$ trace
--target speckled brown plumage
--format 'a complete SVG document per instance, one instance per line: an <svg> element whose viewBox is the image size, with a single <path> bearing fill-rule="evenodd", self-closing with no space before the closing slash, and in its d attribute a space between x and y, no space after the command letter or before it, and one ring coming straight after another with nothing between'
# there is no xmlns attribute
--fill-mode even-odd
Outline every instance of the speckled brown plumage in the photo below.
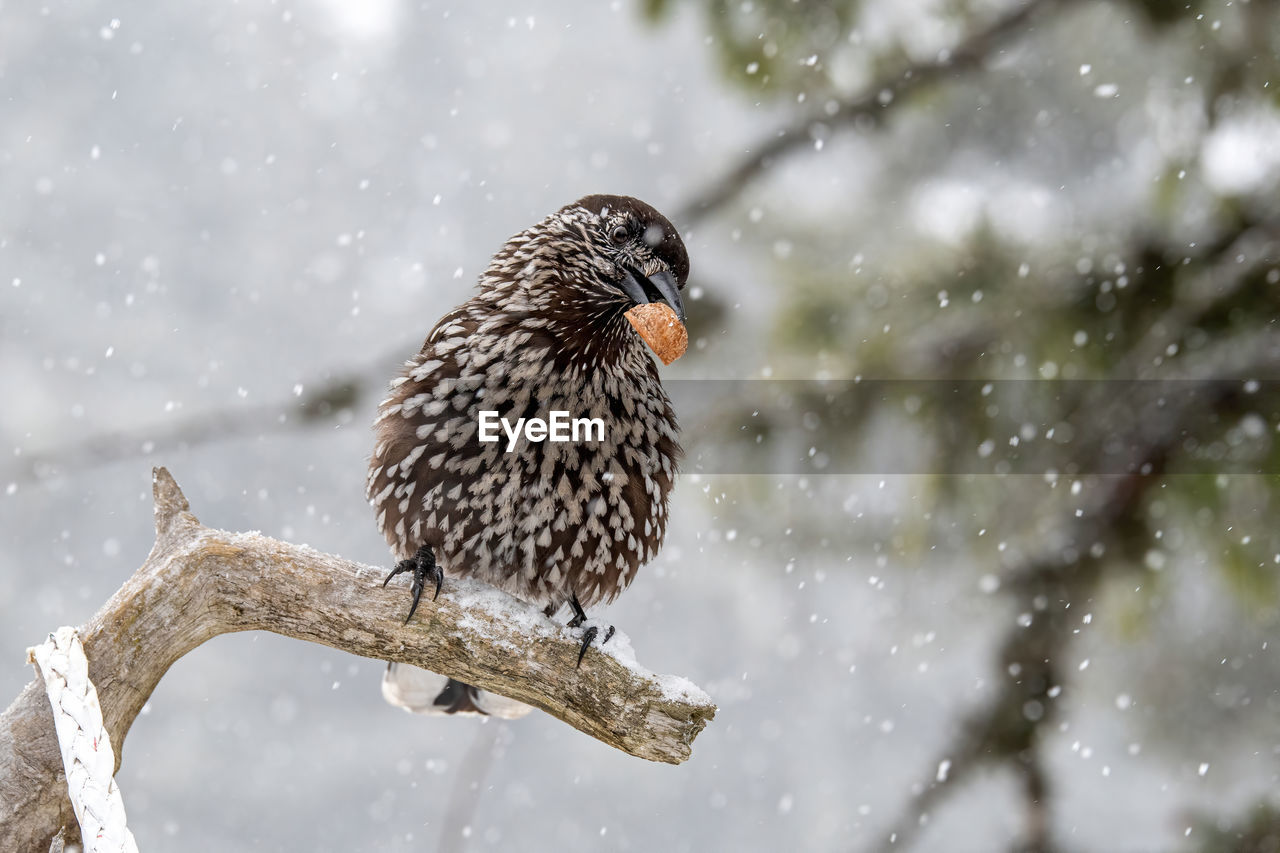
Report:
<svg viewBox="0 0 1280 853"><path fill-rule="evenodd" d="M509 239L480 278L478 293L439 321L379 407L367 489L380 526L397 559L407 559L428 545L446 576L474 576L552 612L575 597L585 607L615 599L661 546L668 522L668 500L680 455L676 419L653 358L623 314L637 302L662 296L644 281L645 297L637 299L637 279L686 284L688 257L675 228L651 206L624 196L588 196ZM554 409L605 422L604 441L554 443L521 440L509 454L505 434L498 443L478 441L479 411L496 410L502 418L548 417Z"/></svg>

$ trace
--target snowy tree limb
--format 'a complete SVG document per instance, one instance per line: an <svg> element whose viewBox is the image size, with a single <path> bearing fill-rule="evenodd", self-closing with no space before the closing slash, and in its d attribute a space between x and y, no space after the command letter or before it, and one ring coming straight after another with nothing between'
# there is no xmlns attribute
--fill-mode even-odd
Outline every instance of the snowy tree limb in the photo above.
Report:
<svg viewBox="0 0 1280 853"><path fill-rule="evenodd" d="M417 616L407 625L400 623L408 602L404 587L381 588L383 571L253 533L234 533L203 527L191 513L182 492L165 468L154 474L156 542L145 563L80 631L107 728L119 754L130 726L167 669L188 652L219 634L260 629L372 658L414 664L533 705L605 743L639 757L677 765L690 757L692 741L717 711L705 693L681 677L653 675L636 665L623 636L589 652L575 671L579 641L572 631L549 620L539 611L477 581L448 579L437 602L424 597ZM74 823L48 703L39 680L31 682L0 718L0 850L46 850L61 827Z"/></svg>
<svg viewBox="0 0 1280 853"><path fill-rule="evenodd" d="M1005 40L1023 32L1035 14L1046 8L1070 5L1075 0L1030 0L987 26L971 34L946 53L933 60L909 63L877 78L854 94L837 102L833 112L825 107L798 117L748 148L748 153L719 178L708 185L677 209L673 220L684 226L697 222L728 203L780 158L802 147L812 145L811 129L817 126L850 126L865 122L871 126L880 123L888 113L909 96L949 77L980 69Z"/></svg>
<svg viewBox="0 0 1280 853"><path fill-rule="evenodd" d="M1169 460L1177 453L1193 421L1207 409L1218 413L1238 391L1231 384L1203 378L1186 382L1203 382L1203 393L1161 408L1163 419L1153 428L1151 418L1133 417L1122 444L1136 449L1129 474L1100 478L1079 514L1071 516L1055 546L1004 572L1002 587L1018 601L1018 612L1034 614L1031 623L1012 623L1001 640L997 671L1000 688L989 702L968 715L916 784L916 792L868 850L885 853L910 849L927 822L923 819L951 799L980 768L999 763L1017 772L1026 809L1026 828L1016 850L1053 851L1049 820L1051 785L1045 766L1041 736L1058 718L1054 689L1070 679L1061 663L1078 632L1078 611L1071 604L1090 601L1107 572L1131 571L1138 565L1125 545L1150 490L1161 484ZM1074 410L1074 430L1079 442L1106 439L1093 424L1103 403L1085 401ZM1265 370L1277 360L1273 342L1264 340L1242 354L1250 357L1233 366L1245 376ZM1134 344L1137 349L1148 345L1144 337ZM1092 545L1106 546L1094 553ZM1026 713L1030 705L1039 713Z"/></svg>

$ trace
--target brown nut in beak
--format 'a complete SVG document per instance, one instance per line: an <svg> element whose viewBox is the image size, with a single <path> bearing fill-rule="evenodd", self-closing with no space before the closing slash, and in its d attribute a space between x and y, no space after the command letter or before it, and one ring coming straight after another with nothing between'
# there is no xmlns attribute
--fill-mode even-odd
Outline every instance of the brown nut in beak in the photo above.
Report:
<svg viewBox="0 0 1280 853"><path fill-rule="evenodd" d="M665 365L669 365L684 354L688 345L688 336L686 327L681 323L672 307L662 302L653 302L635 306L626 312L625 316L652 351L662 360Z"/></svg>

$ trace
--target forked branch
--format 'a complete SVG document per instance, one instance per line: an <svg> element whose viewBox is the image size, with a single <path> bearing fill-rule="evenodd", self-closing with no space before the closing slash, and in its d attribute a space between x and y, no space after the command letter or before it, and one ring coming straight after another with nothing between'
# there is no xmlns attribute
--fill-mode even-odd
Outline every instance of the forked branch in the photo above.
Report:
<svg viewBox="0 0 1280 853"><path fill-rule="evenodd" d="M186 653L219 634L258 629L321 644L369 658L414 664L532 705L603 742L638 757L677 765L690 757L692 741L717 711L707 695L684 678L651 674L636 664L624 636L591 651L575 670L580 640L536 609L478 581L449 579L437 602L425 597L413 621L401 624L407 596L402 588L381 588L383 571L253 533L232 533L201 526L171 475L162 467L154 472L156 542L145 563L80 631L112 743L120 750L131 724L167 669ZM0 850L46 850L59 828L73 821L48 703L40 682L32 681L0 718Z"/></svg>

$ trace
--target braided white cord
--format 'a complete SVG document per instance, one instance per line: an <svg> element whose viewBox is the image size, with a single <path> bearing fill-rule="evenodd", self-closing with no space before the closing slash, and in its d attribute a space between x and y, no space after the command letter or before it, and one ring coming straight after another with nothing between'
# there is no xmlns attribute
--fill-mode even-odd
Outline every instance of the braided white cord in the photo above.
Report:
<svg viewBox="0 0 1280 853"><path fill-rule="evenodd" d="M70 798L80 825L85 853L138 853L136 842L127 827L122 797L113 777L115 759L108 734L105 729L96 690L89 679L87 660L75 629L65 626L50 635L48 641L28 651L45 681L62 755Z"/></svg>

